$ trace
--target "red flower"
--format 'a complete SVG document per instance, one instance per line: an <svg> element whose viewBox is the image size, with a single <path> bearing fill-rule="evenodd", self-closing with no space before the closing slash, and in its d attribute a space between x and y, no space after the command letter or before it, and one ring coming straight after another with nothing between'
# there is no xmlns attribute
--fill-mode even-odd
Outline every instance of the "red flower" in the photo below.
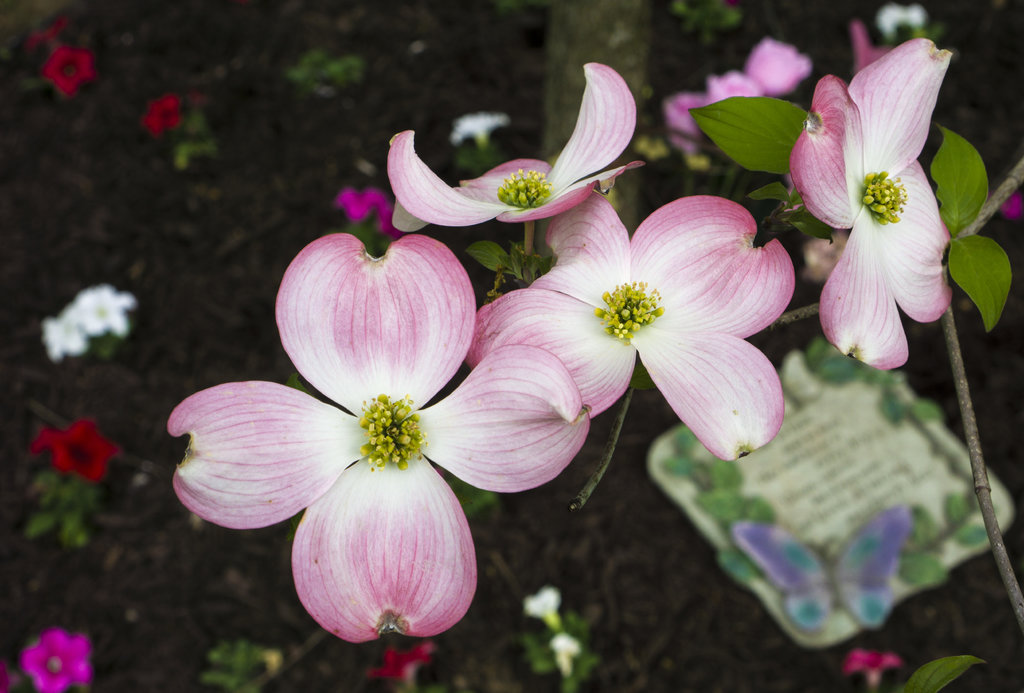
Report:
<svg viewBox="0 0 1024 693"><path fill-rule="evenodd" d="M67 17L62 15L57 17L49 27L36 32L32 32L25 40L25 49L28 53L32 51L39 45L48 42L56 38L59 33L65 28L68 22Z"/></svg>
<svg viewBox="0 0 1024 693"><path fill-rule="evenodd" d="M141 119L142 124L153 137L160 137L164 131L176 128L182 120L181 109L181 99L178 94L168 93L148 103L147 111Z"/></svg>
<svg viewBox="0 0 1024 693"><path fill-rule="evenodd" d="M432 641L423 641L407 652L400 652L390 647L387 648L384 654L384 663L382 667L369 670L366 675L370 678L380 678L398 680L408 683L414 683L416 672L421 664L429 664L431 660L430 654L436 649Z"/></svg>
<svg viewBox="0 0 1024 693"><path fill-rule="evenodd" d="M42 68L42 76L51 81L58 90L68 96L73 96L81 85L96 78L93 52L88 49L65 46L59 46L51 54Z"/></svg>
<svg viewBox="0 0 1024 693"><path fill-rule="evenodd" d="M52 464L58 470L64 473L73 471L89 481L98 481L105 475L108 460L119 451L118 447L98 433L95 422L80 420L75 422L65 431L52 428L44 428L30 446L30 452L35 455L49 450L52 454Z"/></svg>

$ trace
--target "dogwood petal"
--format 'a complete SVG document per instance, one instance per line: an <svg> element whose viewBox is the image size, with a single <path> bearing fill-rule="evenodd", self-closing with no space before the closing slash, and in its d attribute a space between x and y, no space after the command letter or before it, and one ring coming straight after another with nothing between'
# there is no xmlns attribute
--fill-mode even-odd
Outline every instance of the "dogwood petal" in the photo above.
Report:
<svg viewBox="0 0 1024 693"><path fill-rule="evenodd" d="M552 220L547 231L546 240L557 260L553 268L533 283L532 288L555 290L596 307L605 306L601 295L630 280L630 240L628 232L610 203L599 194L589 193L587 199L581 204Z"/></svg>
<svg viewBox="0 0 1024 693"><path fill-rule="evenodd" d="M361 241L348 234L333 234L312 242L298 254L285 273L277 299L277 320L284 348L301 374L322 393L354 413L360 413L363 401L385 394L391 397L410 396L415 406L422 406L454 375L468 350L473 328L475 301L467 273L446 245L423 235L408 235L390 244L384 258L369 258Z"/></svg>
<svg viewBox="0 0 1024 693"><path fill-rule="evenodd" d="M843 353L854 357L876 368L889 369L903 365L908 357L908 346L895 300L886 282L886 274L880 258L885 248L882 236L898 231L898 226L890 228L876 224L871 213L865 209L857 219L843 253L823 289L820 301L821 324L826 338Z"/></svg>
<svg viewBox="0 0 1024 693"><path fill-rule="evenodd" d="M656 322L638 332L633 341L649 374L674 411L711 453L722 459L734 459L767 443L777 434L783 420L784 400L777 372L768 359L754 346L734 336L706 332L690 333L665 330Z"/></svg>
<svg viewBox="0 0 1024 693"><path fill-rule="evenodd" d="M322 627L345 640L361 643L393 630L414 637L428 637L450 628L467 612L476 586L475 554L467 520L453 492L425 458L416 458L403 471L390 464L376 471L363 462L349 467L327 493L309 507L297 529L293 543L292 564L297 593L306 610Z"/></svg>
<svg viewBox="0 0 1024 693"><path fill-rule="evenodd" d="M522 345L508 345L496 348L485 356L466 379L451 395L432 407L420 411L420 426L429 444L424 452L430 459L470 484L490 491L513 492L536 487L552 479L566 467L582 446L589 429L589 419L572 376L559 359L544 349Z"/></svg>
<svg viewBox="0 0 1024 693"><path fill-rule="evenodd" d="M930 322L939 318L951 302L952 291L946 280L942 259L950 237L941 219L933 192L920 164L915 161L898 175L907 192L908 199L899 223L884 227L878 235L880 247L880 259L884 266L888 285L898 304L909 317L920 322Z"/></svg>
<svg viewBox="0 0 1024 693"><path fill-rule="evenodd" d="M622 77L612 68L596 63L587 63L584 67L586 84L578 117L573 133L557 159L548 177L554 189L559 190L604 167L616 159L624 150L633 136L636 118L636 109L634 99Z"/></svg>
<svg viewBox="0 0 1024 693"><path fill-rule="evenodd" d="M834 228L851 228L860 204L853 198L861 191L849 189L847 168L852 167L854 176L863 174L860 159L861 136L857 109L842 79L828 74L818 82L807 119L790 155L790 173L807 209L816 217Z"/></svg>
<svg viewBox="0 0 1024 693"><path fill-rule="evenodd" d="M485 201L462 193L444 183L414 152L414 131L405 131L393 137L388 156L388 176L397 201L408 214L420 220L444 226L468 226L492 219L495 215L513 208L498 201ZM404 231L415 231L418 227L407 226L404 215L393 221L397 229Z"/></svg>
<svg viewBox="0 0 1024 693"><path fill-rule="evenodd" d="M360 458L359 447L365 440L356 420L335 408L293 388L274 383L253 381L224 384L195 393L176 406L168 420L168 431L172 436L191 435L189 448L174 474L173 484L178 497L187 508L204 519L226 527L241 529L263 527L288 519L320 497L330 488L347 465Z"/></svg>
<svg viewBox="0 0 1024 693"><path fill-rule="evenodd" d="M785 309L793 294L795 278L792 260L777 239L760 248L752 247L757 225L749 212L739 204L718 197L693 196L678 199L658 209L640 224L631 242L632 261L631 280L647 282L649 289L660 293L665 314L658 321L681 319L690 331L723 332L744 338L771 324Z"/></svg>
<svg viewBox="0 0 1024 693"><path fill-rule="evenodd" d="M594 315L594 306L557 292L542 289L528 288L511 292L479 310L474 341L466 360L472 365L478 364L485 355L497 347L508 344L527 344L547 350L559 358L572 375L580 391L583 403L591 408L591 416L595 416L611 406L626 390L635 364L635 349L620 340L607 334L602 321Z"/></svg>
<svg viewBox="0 0 1024 693"><path fill-rule="evenodd" d="M929 39L913 39L898 46L857 73L850 83L849 92L859 110L864 142L863 161L866 172L887 171L891 173L903 170L918 157L924 145L939 90L952 54L946 50L939 50Z"/></svg>

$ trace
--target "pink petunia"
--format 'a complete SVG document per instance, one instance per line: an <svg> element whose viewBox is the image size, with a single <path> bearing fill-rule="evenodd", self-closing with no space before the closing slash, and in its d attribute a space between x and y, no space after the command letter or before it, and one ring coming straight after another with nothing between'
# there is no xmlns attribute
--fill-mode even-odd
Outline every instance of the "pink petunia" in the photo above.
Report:
<svg viewBox="0 0 1024 693"><path fill-rule="evenodd" d="M93 53L90 49L67 46L60 46L53 51L44 64L41 71L42 76L51 81L56 89L67 96L74 96L82 84L86 83L95 79L97 75L95 68L95 58Z"/></svg>
<svg viewBox="0 0 1024 693"><path fill-rule="evenodd" d="M419 643L408 651L399 651L394 648L389 647L385 650L383 663L381 667L372 669L367 672L367 678L379 678L400 681L406 684L414 684L417 671L422 665L430 664L432 660L431 655L436 648L432 641L426 640Z"/></svg>
<svg viewBox="0 0 1024 693"><path fill-rule="evenodd" d="M663 103L663 113L669 132L669 140L671 144L686 153L693 154L699 150L698 142L701 138L701 131L694 118L689 112L690 109L703 107L709 103L706 93L690 92L680 92L669 97Z"/></svg>
<svg viewBox="0 0 1024 693"><path fill-rule="evenodd" d="M897 305L911 318L922 323L938 319L951 301L951 288L947 285L942 260L950 236L941 220L934 194L917 159L925 142L932 112L951 55L925 39L915 39L899 46L858 73L848 86L832 74L821 79L817 86L808 118L790 156L791 176L809 211L834 229L852 228L845 250L823 289L820 302L821 321L826 338L843 352L879 369L896 368L907 361L908 347Z"/></svg>
<svg viewBox="0 0 1024 693"><path fill-rule="evenodd" d="M357 222L362 221L372 214L376 214L380 231L394 239L400 238L403 234L392 224L394 207L385 193L378 188L370 187L360 191L350 187L346 187L339 192L334 201L334 206L343 211L350 221Z"/></svg>
<svg viewBox="0 0 1024 693"><path fill-rule="evenodd" d="M1000 213L1006 219L1012 221L1019 221L1024 215L1024 199L1020 190L1015 190L1000 207Z"/></svg>
<svg viewBox="0 0 1024 693"><path fill-rule="evenodd" d="M174 93L169 93L147 103L147 112L141 117L141 124L154 138L162 136L163 132L177 128L182 121L181 104L181 97Z"/></svg>
<svg viewBox="0 0 1024 693"><path fill-rule="evenodd" d="M883 673L887 670L903 667L904 661L894 652L884 652L855 648L848 653L842 665L842 673L847 676L857 673L862 673L870 690L877 690L880 684Z"/></svg>
<svg viewBox="0 0 1024 693"><path fill-rule="evenodd" d="M779 96L793 91L812 72L812 60L807 56L799 52L794 46L765 37L752 50L745 64L744 73L760 85L763 94L767 96Z"/></svg>
<svg viewBox="0 0 1024 693"><path fill-rule="evenodd" d="M52 455L52 465L59 471L63 473L73 472L90 481L99 481L105 475L109 459L119 452L118 447L101 435L93 421L80 420L75 422L65 431L53 428L43 428L30 446L30 452L37 455L48 450Z"/></svg>
<svg viewBox="0 0 1024 693"><path fill-rule="evenodd" d="M60 693L75 685L89 685L93 678L93 671L89 659L91 652L91 644L85 635L70 633L60 628L48 628L41 633L38 643L23 650L20 657L20 667L31 679L38 693Z"/></svg>

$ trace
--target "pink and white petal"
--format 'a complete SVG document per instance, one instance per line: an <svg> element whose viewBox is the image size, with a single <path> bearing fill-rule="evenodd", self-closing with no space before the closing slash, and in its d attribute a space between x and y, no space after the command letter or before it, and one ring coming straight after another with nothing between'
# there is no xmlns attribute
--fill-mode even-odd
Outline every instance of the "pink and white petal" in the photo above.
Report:
<svg viewBox="0 0 1024 693"><path fill-rule="evenodd" d="M820 301L820 317L825 337L843 353L858 359L876 368L889 369L905 364L908 354L908 346L895 300L887 283L885 270L879 255L885 250L879 236L891 231L876 224L866 209L858 218L841 257L823 289Z"/></svg>
<svg viewBox="0 0 1024 693"><path fill-rule="evenodd" d="M790 173L807 209L816 217L833 228L851 228L859 205L853 197L860 192L849 189L847 168L852 166L851 177L863 176L860 159L859 118L844 81L832 75L820 79L816 87L810 112L790 155Z"/></svg>
<svg viewBox="0 0 1024 693"><path fill-rule="evenodd" d="M517 492L538 486L554 478L568 465L582 446L589 429L589 417L570 373L554 354L536 347L523 345L507 345L496 348L485 356L467 378L451 395L432 407L420 411L420 426L428 442L425 453L430 459L476 487L499 492Z"/></svg>
<svg viewBox="0 0 1024 693"><path fill-rule="evenodd" d="M880 259L884 264L888 283L897 303L909 317L920 322L930 322L939 318L950 304L952 291L946 280L945 270L942 261L950 236L940 217L936 200L920 163L915 161L898 176L906 188L908 199L899 223L879 228Z"/></svg>
<svg viewBox="0 0 1024 693"><path fill-rule="evenodd" d="M500 346L511 344L527 344L547 350L559 358L572 375L581 394L583 404L590 407L592 417L610 407L626 390L635 364L635 349L605 332L602 320L594 315L594 307L564 294L543 289L529 288L510 292L478 311L476 331L467 361L472 366L478 365L484 356Z"/></svg>
<svg viewBox="0 0 1024 693"><path fill-rule="evenodd" d="M694 331L714 331L745 337L768 326L785 310L793 294L796 276L789 255L776 239L760 248L752 247L757 225L749 212L739 204L714 196L690 196L664 205L642 222L633 237L631 245L632 259L631 280L646 282L649 288L660 293L665 314L658 321L680 318Z"/></svg>
<svg viewBox="0 0 1024 693"><path fill-rule="evenodd" d="M393 138L388 156L388 173L390 182L397 201L411 216L423 221L444 226L465 226L477 224L493 218L510 207L497 201L483 201L462 193L443 182L414 152L414 131L404 131ZM395 222L396 228L403 231L415 231L417 228L404 228Z"/></svg>
<svg viewBox="0 0 1024 693"><path fill-rule="evenodd" d="M533 288L554 290L576 298L595 307L604 307L603 294L630 279L630 236L611 204L600 194L590 193L586 200L571 210L554 218L548 227L546 240L557 260L552 270L532 283Z"/></svg>
<svg viewBox="0 0 1024 693"><path fill-rule="evenodd" d="M448 629L461 619L470 605L476 584L475 552L466 518L453 492L427 460L418 457L404 471L391 464L377 471L362 462L347 469L334 486L307 510L296 531L291 557L297 594L307 611L324 629L349 642L369 641L391 631L415 637L428 637Z"/></svg>
<svg viewBox="0 0 1024 693"><path fill-rule="evenodd" d="M918 157L926 140L938 93L952 54L946 50L939 50L929 39L913 39L898 46L857 73L850 83L849 92L859 109L863 132L865 173L884 171L891 173L902 170Z"/></svg>
<svg viewBox="0 0 1024 693"><path fill-rule="evenodd" d="M657 322L637 333L633 341L650 376L674 411L711 453L722 459L734 459L762 446L774 438L782 423L784 412L784 400L778 375L771 363L757 348L741 339L729 335L706 332L687 333L660 329Z"/></svg>
<svg viewBox="0 0 1024 693"><path fill-rule="evenodd" d="M497 197L497 191L509 177L521 170L525 172L534 171L546 174L550 171L551 165L544 161L535 159L517 159L503 163L488 171L478 178L461 181L460 186L456 191L473 199L501 204ZM509 205L504 205L505 209L510 209Z"/></svg>
<svg viewBox="0 0 1024 693"><path fill-rule="evenodd" d="M275 383L252 381L222 384L199 392L185 399L173 410L167 425L171 436L190 435L189 447L173 478L173 486L181 502L199 517L226 527L242 529L262 527L286 520L315 501L332 486L347 465L360 458L360 445L366 440L355 418L298 390Z"/></svg>
<svg viewBox="0 0 1024 693"><path fill-rule="evenodd" d="M361 411L363 401L385 394L391 397L410 396L415 405L422 406L454 375L468 350L473 331L475 300L467 273L451 251L443 244L424 235L408 235L390 244L384 258L369 258L361 242L349 234L333 234L314 241L304 248L286 270L277 299L277 320L284 348L301 374L321 392L355 414Z"/></svg>
<svg viewBox="0 0 1024 693"><path fill-rule="evenodd" d="M633 136L636 119L636 109L633 97L623 78L614 69L598 63L587 63L584 67L586 82L578 119L571 137L559 155L548 177L553 188L557 191L606 166L616 159L626 148Z"/></svg>

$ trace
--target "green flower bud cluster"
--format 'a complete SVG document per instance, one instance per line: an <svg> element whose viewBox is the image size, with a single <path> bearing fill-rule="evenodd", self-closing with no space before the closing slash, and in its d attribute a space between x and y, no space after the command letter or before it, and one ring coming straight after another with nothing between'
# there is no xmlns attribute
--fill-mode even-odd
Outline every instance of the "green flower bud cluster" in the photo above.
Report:
<svg viewBox="0 0 1024 693"><path fill-rule="evenodd" d="M382 394L367 405L364 401L363 414L359 420L359 424L364 430L369 441L360 448L361 454L367 458L372 468L382 469L389 460L403 470L407 468L409 460L420 455L420 448L426 444L425 437L418 425L420 415L413 413L413 403L408 396L394 402L386 395Z"/></svg>
<svg viewBox="0 0 1024 693"><path fill-rule="evenodd" d="M546 181L546 174L532 170L527 172L520 169L505 180L497 193L498 199L503 203L524 209L536 207L543 203L551 194L551 184Z"/></svg>
<svg viewBox="0 0 1024 693"><path fill-rule="evenodd" d="M865 187L862 199L863 204L867 206L875 216L878 223L883 225L900 221L899 215L902 211L907 200L907 193L899 178L893 179L888 179L888 173L884 171L879 173L869 173L865 178Z"/></svg>
<svg viewBox="0 0 1024 693"><path fill-rule="evenodd" d="M608 334L616 337L628 344L640 327L653 323L656 318L664 314L664 308L659 306L661 298L657 290L647 293L647 282L635 282L617 286L614 291L604 293L602 298L607 305L607 309L595 308L595 315L603 320L606 326L605 330Z"/></svg>

